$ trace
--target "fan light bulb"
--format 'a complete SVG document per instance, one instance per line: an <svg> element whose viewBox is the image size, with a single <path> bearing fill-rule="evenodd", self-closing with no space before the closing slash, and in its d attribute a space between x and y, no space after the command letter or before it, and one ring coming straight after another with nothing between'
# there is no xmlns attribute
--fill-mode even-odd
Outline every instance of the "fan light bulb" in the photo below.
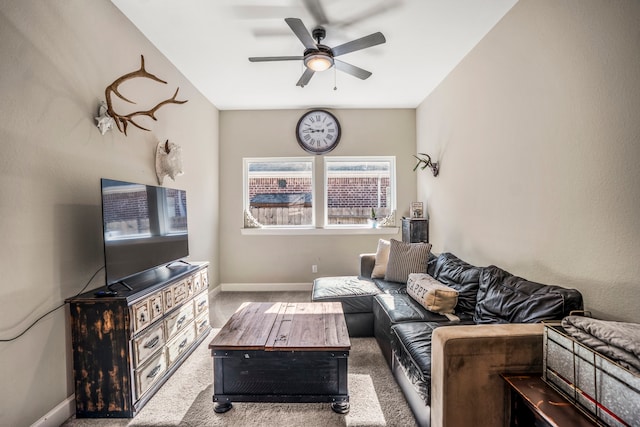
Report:
<svg viewBox="0 0 640 427"><path fill-rule="evenodd" d="M310 69L317 72L324 71L332 67L334 63L332 58L326 55L320 54L309 55L305 60L305 66Z"/></svg>

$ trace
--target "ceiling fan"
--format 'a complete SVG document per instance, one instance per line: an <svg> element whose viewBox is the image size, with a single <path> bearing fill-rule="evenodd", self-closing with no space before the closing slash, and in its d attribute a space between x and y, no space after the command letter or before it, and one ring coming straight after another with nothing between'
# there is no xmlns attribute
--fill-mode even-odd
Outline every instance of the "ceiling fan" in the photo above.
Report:
<svg viewBox="0 0 640 427"><path fill-rule="evenodd" d="M256 62L303 60L306 68L296 85L302 87L308 84L315 72L324 71L334 66L338 70L345 72L363 80L371 76L371 72L339 60L335 57L381 44L387 42L381 31L331 48L320 43L327 36L324 27L317 27L310 33L299 18L286 18L285 21L304 46L305 50L302 56L249 57L249 61Z"/></svg>

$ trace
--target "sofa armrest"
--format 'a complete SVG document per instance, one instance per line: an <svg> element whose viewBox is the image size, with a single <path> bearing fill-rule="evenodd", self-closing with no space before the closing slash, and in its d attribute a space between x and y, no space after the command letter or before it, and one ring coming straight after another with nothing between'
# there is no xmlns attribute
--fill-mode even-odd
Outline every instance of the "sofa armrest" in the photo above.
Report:
<svg viewBox="0 0 640 427"><path fill-rule="evenodd" d="M505 384L499 374L506 372L515 373L529 373L542 372L543 350L543 324L506 324L451 326L435 328L432 339L431 426L507 426L507 410L508 396Z"/></svg>
<svg viewBox="0 0 640 427"><path fill-rule="evenodd" d="M360 277L367 278L371 278L372 273L375 265L375 253L365 253L360 255Z"/></svg>

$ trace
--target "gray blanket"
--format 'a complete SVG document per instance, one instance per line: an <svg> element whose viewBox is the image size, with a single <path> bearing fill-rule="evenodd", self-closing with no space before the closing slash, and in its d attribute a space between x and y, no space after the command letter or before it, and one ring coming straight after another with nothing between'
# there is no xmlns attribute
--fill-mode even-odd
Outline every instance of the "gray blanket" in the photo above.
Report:
<svg viewBox="0 0 640 427"><path fill-rule="evenodd" d="M567 316L562 321L562 325L568 334L584 345L591 348L635 373L640 375L640 324L600 320L581 316Z"/></svg>

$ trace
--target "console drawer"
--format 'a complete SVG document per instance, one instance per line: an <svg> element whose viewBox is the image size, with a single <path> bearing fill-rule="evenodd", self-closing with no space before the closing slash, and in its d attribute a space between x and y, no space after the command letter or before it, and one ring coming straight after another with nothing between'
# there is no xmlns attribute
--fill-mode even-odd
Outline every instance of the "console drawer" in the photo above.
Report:
<svg viewBox="0 0 640 427"><path fill-rule="evenodd" d="M176 310L176 312L169 315L165 322L166 329L167 335L167 340L169 340L176 335L191 322L194 318L194 313L193 304L189 303Z"/></svg>
<svg viewBox="0 0 640 427"><path fill-rule="evenodd" d="M196 296L193 300L195 315L197 317L201 314L208 309L208 293L206 292L202 292L202 293Z"/></svg>
<svg viewBox="0 0 640 427"><path fill-rule="evenodd" d="M136 370L136 401L150 388L154 381L162 377L167 368L165 350L163 349L159 354L151 359L142 367Z"/></svg>
<svg viewBox="0 0 640 427"><path fill-rule="evenodd" d="M202 288L202 284L201 277L200 273L197 273L192 276L193 286L193 290L194 294L195 294L199 293Z"/></svg>
<svg viewBox="0 0 640 427"><path fill-rule="evenodd" d="M189 285L188 280L185 279L172 287L173 297L173 304L174 306L182 303L188 299L190 295L189 294Z"/></svg>
<svg viewBox="0 0 640 427"><path fill-rule="evenodd" d="M151 322L153 322L161 317L164 313L164 306L163 301L162 292L158 292L150 297L148 299L150 307L151 318Z"/></svg>
<svg viewBox="0 0 640 427"><path fill-rule="evenodd" d="M133 332L136 333L140 331L146 327L151 323L151 313L149 307L149 301L150 300L146 299L132 306L133 328Z"/></svg>
<svg viewBox="0 0 640 427"><path fill-rule="evenodd" d="M208 288L209 283L208 282L208 269L206 268L200 272L201 280L201 288L203 289Z"/></svg>
<svg viewBox="0 0 640 427"><path fill-rule="evenodd" d="M139 366L150 356L159 349L162 348L165 342L164 335L164 325L162 322L150 329L150 331L141 336L133 340L134 354L134 365L135 367Z"/></svg>
<svg viewBox="0 0 640 427"><path fill-rule="evenodd" d="M193 323L188 324L184 330L171 341L167 343L168 360L168 364L171 365L179 358L181 354L191 346L195 340L196 336L195 328Z"/></svg>
<svg viewBox="0 0 640 427"><path fill-rule="evenodd" d="M210 323L209 322L209 312L207 309L206 311L202 313L199 317L196 318L195 323L196 332L197 336L200 336L203 332L207 331Z"/></svg>
<svg viewBox="0 0 640 427"><path fill-rule="evenodd" d="M169 312L174 306L173 297L173 293L171 288L164 290L164 309L165 313Z"/></svg>

